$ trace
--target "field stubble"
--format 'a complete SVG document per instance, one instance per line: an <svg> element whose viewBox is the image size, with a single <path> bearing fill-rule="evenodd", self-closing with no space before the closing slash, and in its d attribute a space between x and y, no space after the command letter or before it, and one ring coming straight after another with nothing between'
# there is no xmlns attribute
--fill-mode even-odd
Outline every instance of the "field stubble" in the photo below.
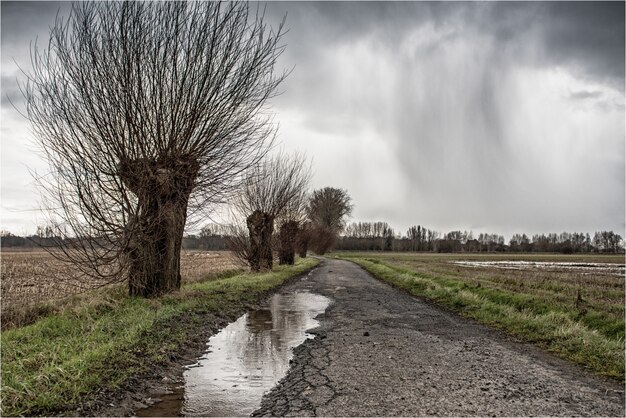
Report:
<svg viewBox="0 0 626 418"><path fill-rule="evenodd" d="M104 286L120 286L120 283L111 284L81 275L77 269L60 261L46 251L16 251L3 249L1 256L1 292L0 296L2 321L2 329L28 324L39 317L55 311L66 301L74 296L93 293ZM244 265L228 251L183 251L181 255L181 274L183 283L191 283L221 277L225 273L235 271L243 271Z"/></svg>

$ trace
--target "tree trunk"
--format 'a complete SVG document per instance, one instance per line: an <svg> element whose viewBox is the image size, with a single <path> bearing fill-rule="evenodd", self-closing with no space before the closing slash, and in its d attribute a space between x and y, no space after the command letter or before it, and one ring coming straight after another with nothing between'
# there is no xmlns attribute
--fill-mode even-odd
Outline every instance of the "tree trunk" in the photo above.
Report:
<svg viewBox="0 0 626 418"><path fill-rule="evenodd" d="M247 226L249 231L250 241L250 266L252 271L257 272L263 270L271 270L273 266L273 257L271 240L273 231L273 227L274 217L256 209L247 219Z"/></svg>
<svg viewBox="0 0 626 418"><path fill-rule="evenodd" d="M128 224L126 230L128 243L126 252L127 256L129 283L129 292L130 296L155 297L179 289L181 284L180 267L180 254L189 198L192 191L199 166L194 160L181 157L155 160L139 159L120 164L120 175L125 185L138 197L138 209L136 215Z"/></svg>
<svg viewBox="0 0 626 418"><path fill-rule="evenodd" d="M317 226L311 229L311 237L310 244L312 249L315 253L319 255L323 255L332 248L335 244L337 236L335 231L330 228L326 226Z"/></svg>
<svg viewBox="0 0 626 418"><path fill-rule="evenodd" d="M296 242L295 244L298 255L302 258L306 258L307 254L310 238L311 233L309 228L305 226L299 229L296 238Z"/></svg>
<svg viewBox="0 0 626 418"><path fill-rule="evenodd" d="M283 265L284 264L293 265L295 261L295 244L298 231L298 222L294 221L287 221L281 225L279 236L280 241L279 264Z"/></svg>

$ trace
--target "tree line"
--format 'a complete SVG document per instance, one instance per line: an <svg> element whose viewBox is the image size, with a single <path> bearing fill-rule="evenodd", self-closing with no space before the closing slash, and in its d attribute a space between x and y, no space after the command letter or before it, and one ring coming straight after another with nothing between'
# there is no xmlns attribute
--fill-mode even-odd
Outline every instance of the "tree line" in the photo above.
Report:
<svg viewBox="0 0 626 418"><path fill-rule="evenodd" d="M472 231L455 230L443 234L420 225L411 226L404 235L396 234L393 228L386 222L378 222L354 222L347 225L343 234L336 245L336 250L357 251L391 251L414 252L548 252L569 254L574 253L617 253L624 252L624 240L620 235L612 231L597 231L592 237L589 233L569 232L544 234L536 234L531 237L525 234L514 234L507 244L503 235L482 233L475 237Z"/></svg>
<svg viewBox="0 0 626 418"><path fill-rule="evenodd" d="M444 234L419 225L410 227L404 235L398 235L387 222L354 222L347 224L341 234L335 233L325 234L322 226L313 224L309 218L310 208L299 222L295 233L294 250L304 257L309 249L318 254L323 254L330 250L361 251L437 252L539 252L571 254L576 253L624 253L624 240L620 235L612 231L597 231L592 236L588 233L567 233L534 234L530 237L526 234L514 234L506 244L504 236L498 234L480 233L476 238L471 231L452 231ZM182 248L189 250L234 250L232 243L235 236L241 238L241 228L231 224L208 223L202 227L199 233L183 236ZM33 248L54 246L60 238L51 226L38 226L35 234L25 237L15 235L8 231L0 231L0 243L3 248ZM270 246L275 251L286 246L281 243L280 234L272 235ZM347 196L345 190L341 192Z"/></svg>
<svg viewBox="0 0 626 418"><path fill-rule="evenodd" d="M624 253L624 242L621 236L612 231L598 231L591 235L587 233L535 234L530 237L525 234L514 234L507 243L503 235L482 233L475 237L472 232L462 231L452 231L445 234L417 225L408 229L405 235L398 236L388 222L357 222L349 223L342 234L336 239L335 250L356 251L438 252L538 252L572 254L577 253ZM216 250L227 249L226 238L229 234L228 228L215 224L209 224L199 234L187 236L184 241L184 248L193 249Z"/></svg>

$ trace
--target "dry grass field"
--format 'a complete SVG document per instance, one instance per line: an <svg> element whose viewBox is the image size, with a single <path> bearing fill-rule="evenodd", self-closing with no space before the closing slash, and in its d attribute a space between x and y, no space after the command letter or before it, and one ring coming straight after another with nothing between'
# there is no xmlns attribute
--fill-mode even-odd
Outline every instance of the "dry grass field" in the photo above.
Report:
<svg viewBox="0 0 626 418"><path fill-rule="evenodd" d="M184 283L203 281L213 277L217 274L225 271L246 268L240 260L227 251L183 251L181 258L181 275Z"/></svg>
<svg viewBox="0 0 626 418"><path fill-rule="evenodd" d="M31 319L49 311L54 303L78 294L93 291L107 284L90 279L86 279L75 270L56 259L46 251L15 251L2 249L1 258L1 288L0 301L2 309L2 328L28 323ZM181 274L184 282L196 282L209 279L227 271L243 268L242 264L227 251L183 251L181 258Z"/></svg>

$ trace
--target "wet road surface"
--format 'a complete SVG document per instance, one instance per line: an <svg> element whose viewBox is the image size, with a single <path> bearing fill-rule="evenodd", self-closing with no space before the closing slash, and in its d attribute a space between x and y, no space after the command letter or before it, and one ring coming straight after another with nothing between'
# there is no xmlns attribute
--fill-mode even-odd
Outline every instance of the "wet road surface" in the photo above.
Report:
<svg viewBox="0 0 626 418"><path fill-rule="evenodd" d="M320 327L313 331L317 338L307 340L296 349L288 375L263 400L255 415L384 416L460 415L503 416L553 415L624 416L624 386L617 382L597 377L582 368L559 359L527 344L518 343L498 332L424 302L375 279L358 266L347 261L325 260L315 270L289 287L329 297L333 301L325 313L317 317Z"/></svg>

